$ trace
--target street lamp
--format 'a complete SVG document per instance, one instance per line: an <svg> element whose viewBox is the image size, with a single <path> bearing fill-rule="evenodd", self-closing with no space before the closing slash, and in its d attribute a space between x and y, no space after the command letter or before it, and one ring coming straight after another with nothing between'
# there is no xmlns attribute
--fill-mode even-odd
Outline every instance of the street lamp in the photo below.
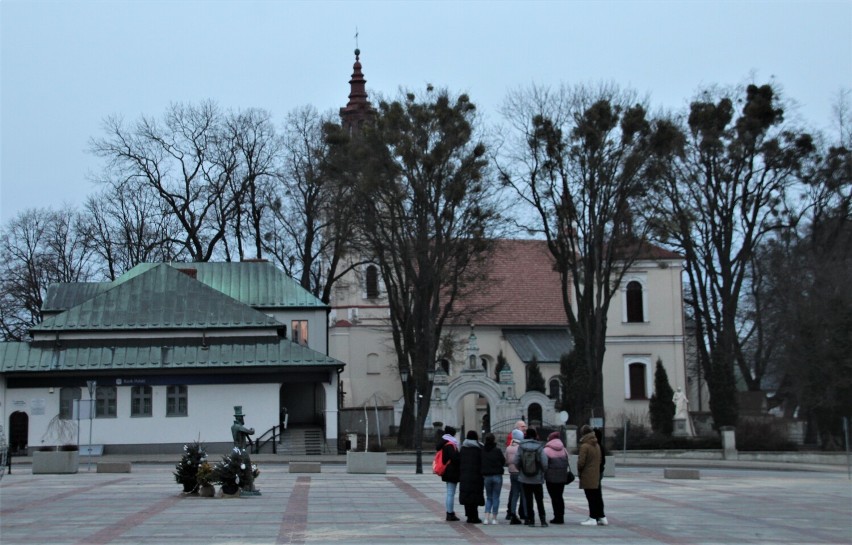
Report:
<svg viewBox="0 0 852 545"><path fill-rule="evenodd" d="M419 400L421 396L419 392L419 385L417 379L414 377L414 409L415 431L416 465L416 474L423 474L422 461L422 425L419 418ZM401 379L406 386L410 375L408 368L401 370ZM434 367L427 369L427 376L428 382L431 386L435 374Z"/></svg>
<svg viewBox="0 0 852 545"><path fill-rule="evenodd" d="M97 382L94 380L87 381L87 385L89 396L89 415L90 423L88 447L87 466L87 471L91 471L92 443L92 425L96 402L95 403L95 398L97 386Z"/></svg>

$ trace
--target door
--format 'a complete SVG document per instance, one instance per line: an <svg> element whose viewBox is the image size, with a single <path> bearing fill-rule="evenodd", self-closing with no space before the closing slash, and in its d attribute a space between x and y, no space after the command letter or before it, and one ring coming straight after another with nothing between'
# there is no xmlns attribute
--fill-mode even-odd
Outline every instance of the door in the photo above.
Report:
<svg viewBox="0 0 852 545"><path fill-rule="evenodd" d="M11 414L9 418L9 455L26 455L26 451L28 444L28 416L25 412L17 411Z"/></svg>

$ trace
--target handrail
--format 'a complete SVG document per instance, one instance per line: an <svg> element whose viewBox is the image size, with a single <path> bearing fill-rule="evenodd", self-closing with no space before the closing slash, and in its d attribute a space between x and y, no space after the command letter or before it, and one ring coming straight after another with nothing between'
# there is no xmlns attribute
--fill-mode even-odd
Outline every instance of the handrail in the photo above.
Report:
<svg viewBox="0 0 852 545"><path fill-rule="evenodd" d="M259 454L261 449L268 443L271 441L273 454L277 454L277 446L276 435L280 436L280 433L275 433L279 430L280 426L276 425L271 428L256 438L251 445L254 454ZM266 437L271 433L271 437Z"/></svg>

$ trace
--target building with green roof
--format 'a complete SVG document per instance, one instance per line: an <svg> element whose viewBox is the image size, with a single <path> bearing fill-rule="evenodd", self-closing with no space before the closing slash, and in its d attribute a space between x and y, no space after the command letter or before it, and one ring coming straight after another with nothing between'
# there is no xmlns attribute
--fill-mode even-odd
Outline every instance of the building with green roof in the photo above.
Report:
<svg viewBox="0 0 852 545"><path fill-rule="evenodd" d="M345 364L328 355L328 307L273 265L262 260L236 263L164 263L139 265L112 282L55 284L50 286L43 307L44 320L30 330L30 342L0 343L0 408L13 447L32 449L68 442L58 431L78 427L74 407L90 399L88 383L95 382L92 444L103 445L105 453L178 452L186 442L199 438L212 448L222 450L231 446L232 407L242 405L248 425L261 434L282 424L285 413L290 425L322 426L328 444L336 445L338 432L338 377ZM88 423L82 435L88 440Z"/></svg>

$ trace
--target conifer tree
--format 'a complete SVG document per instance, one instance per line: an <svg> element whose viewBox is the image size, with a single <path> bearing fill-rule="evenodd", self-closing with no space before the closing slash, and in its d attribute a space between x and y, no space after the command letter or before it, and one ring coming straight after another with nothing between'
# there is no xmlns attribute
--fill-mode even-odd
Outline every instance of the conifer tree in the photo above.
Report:
<svg viewBox="0 0 852 545"><path fill-rule="evenodd" d="M660 358L657 359L655 374L654 393L651 397L649 403L649 410L652 430L657 433L669 436L673 433L673 420L676 408L673 400L674 392L669 382L667 374Z"/></svg>
<svg viewBox="0 0 852 545"><path fill-rule="evenodd" d="M532 359L527 365L527 391L538 391L544 393L546 392L545 382L538 363L537 359L534 355Z"/></svg>

